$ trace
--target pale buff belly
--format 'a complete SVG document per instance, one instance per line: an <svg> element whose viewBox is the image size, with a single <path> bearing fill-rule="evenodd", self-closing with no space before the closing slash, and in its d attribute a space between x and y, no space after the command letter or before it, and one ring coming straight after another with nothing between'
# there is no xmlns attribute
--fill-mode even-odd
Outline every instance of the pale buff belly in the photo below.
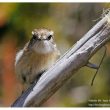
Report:
<svg viewBox="0 0 110 110"><path fill-rule="evenodd" d="M16 73L18 77L21 81L22 83L26 83L28 84L33 83L35 79L39 76L39 74L51 67L55 62L57 58L58 57L54 54L56 53L51 53L53 54L40 55L32 54L28 54L24 57L21 57L21 58L18 63L17 62L15 69L16 67Z"/></svg>

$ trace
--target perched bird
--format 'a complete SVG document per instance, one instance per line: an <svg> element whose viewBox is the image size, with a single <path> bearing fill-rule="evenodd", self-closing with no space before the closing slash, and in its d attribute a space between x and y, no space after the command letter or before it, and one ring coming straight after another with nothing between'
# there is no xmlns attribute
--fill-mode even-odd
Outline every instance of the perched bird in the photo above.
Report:
<svg viewBox="0 0 110 110"><path fill-rule="evenodd" d="M16 56L15 63L15 70L18 77L18 78L23 85L24 90L26 90L29 85L35 81L37 81L44 71L45 71L51 67L56 61L59 57L60 56L60 52L57 48L56 43L54 41L54 35L53 31L48 29L43 28L41 29L34 29L32 32L32 37L28 43L27 42L23 49L18 52Z"/></svg>

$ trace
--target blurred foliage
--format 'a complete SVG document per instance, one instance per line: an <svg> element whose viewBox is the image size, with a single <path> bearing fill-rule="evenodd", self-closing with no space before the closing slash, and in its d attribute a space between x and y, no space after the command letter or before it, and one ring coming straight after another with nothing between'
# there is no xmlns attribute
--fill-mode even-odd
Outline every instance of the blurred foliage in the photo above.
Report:
<svg viewBox="0 0 110 110"><path fill-rule="evenodd" d="M24 45L31 37L31 33L34 28L40 28L45 27L54 30L55 34L55 39L59 49L60 49L62 54L65 52L77 41L99 20L102 13L103 9L109 8L109 4L105 3L101 4L95 3L59 3L0 3L0 53L1 51L0 58L0 106L10 106L12 103L20 93L19 84L16 78L14 70L14 64L16 52L21 49ZM58 91L42 106L54 106L70 107L68 106L77 107L88 107L88 103L90 99L110 99L110 68L109 70L110 64L110 43L108 43L107 46L107 55L103 63L92 87L90 85L93 76L95 72L95 70L85 67L81 69ZM95 56L90 60L98 65L102 57L104 49L102 48Z"/></svg>

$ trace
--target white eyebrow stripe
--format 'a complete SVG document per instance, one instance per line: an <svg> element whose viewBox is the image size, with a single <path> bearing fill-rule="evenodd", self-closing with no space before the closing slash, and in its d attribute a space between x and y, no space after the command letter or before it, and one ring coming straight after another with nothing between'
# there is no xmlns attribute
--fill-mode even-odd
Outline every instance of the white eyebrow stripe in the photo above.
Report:
<svg viewBox="0 0 110 110"><path fill-rule="evenodd" d="M34 32L32 30L32 35L34 35Z"/></svg>
<svg viewBox="0 0 110 110"><path fill-rule="evenodd" d="M52 31L50 31L49 34L52 35L55 33Z"/></svg>

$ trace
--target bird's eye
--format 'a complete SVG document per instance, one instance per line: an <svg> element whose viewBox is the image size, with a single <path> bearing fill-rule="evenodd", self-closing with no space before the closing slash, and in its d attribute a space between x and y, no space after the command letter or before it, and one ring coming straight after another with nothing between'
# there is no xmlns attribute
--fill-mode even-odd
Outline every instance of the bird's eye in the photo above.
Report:
<svg viewBox="0 0 110 110"><path fill-rule="evenodd" d="M50 40L52 37L52 35L49 35L47 39L48 40Z"/></svg>
<svg viewBox="0 0 110 110"><path fill-rule="evenodd" d="M33 39L36 40L37 39L36 35L33 35Z"/></svg>

